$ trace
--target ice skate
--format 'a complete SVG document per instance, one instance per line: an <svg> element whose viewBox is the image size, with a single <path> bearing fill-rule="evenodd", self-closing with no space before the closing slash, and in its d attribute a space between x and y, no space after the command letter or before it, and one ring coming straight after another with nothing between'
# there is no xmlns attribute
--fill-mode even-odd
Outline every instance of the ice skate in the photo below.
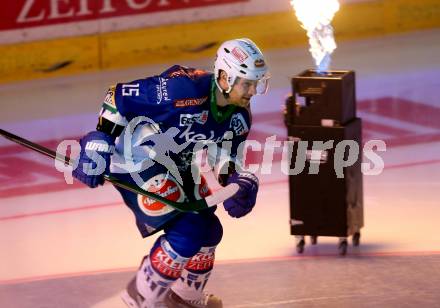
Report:
<svg viewBox="0 0 440 308"><path fill-rule="evenodd" d="M198 300L186 300L182 298L170 289L167 294L165 298L165 303L168 308L221 308L223 307L221 299L212 294L202 293L202 298Z"/></svg>
<svg viewBox="0 0 440 308"><path fill-rule="evenodd" d="M164 302L147 305L145 298L138 292L136 285L136 277L133 277L131 281L127 284L126 290L122 291L121 298L128 307L133 308L166 308L168 307Z"/></svg>
<svg viewBox="0 0 440 308"><path fill-rule="evenodd" d="M128 307L137 308L147 307L144 304L145 300L143 296L139 294L136 286L136 277L133 277L131 281L127 284L126 290L122 291L121 298Z"/></svg>

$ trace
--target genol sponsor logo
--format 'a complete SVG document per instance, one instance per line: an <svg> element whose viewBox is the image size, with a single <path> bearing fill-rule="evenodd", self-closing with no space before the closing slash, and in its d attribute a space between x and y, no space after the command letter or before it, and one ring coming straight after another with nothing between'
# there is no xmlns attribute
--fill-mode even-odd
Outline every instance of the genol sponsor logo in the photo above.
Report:
<svg viewBox="0 0 440 308"><path fill-rule="evenodd" d="M205 96L207 97L197 98L192 98L176 100L174 102L174 106L177 107L185 107L202 105L207 99L209 97Z"/></svg>

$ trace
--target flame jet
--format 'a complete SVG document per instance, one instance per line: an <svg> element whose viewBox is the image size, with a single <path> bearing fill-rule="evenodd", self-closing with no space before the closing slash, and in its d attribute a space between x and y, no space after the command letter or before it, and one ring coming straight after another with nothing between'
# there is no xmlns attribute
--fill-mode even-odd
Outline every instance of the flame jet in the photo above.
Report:
<svg viewBox="0 0 440 308"><path fill-rule="evenodd" d="M331 22L335 14L339 9L339 2L336 0L291 0L291 5L294 10L296 15L302 26L307 32L309 39L310 48L309 50L314 58L318 74L328 71L331 60L331 54L337 47L333 34L333 29L331 25Z"/></svg>

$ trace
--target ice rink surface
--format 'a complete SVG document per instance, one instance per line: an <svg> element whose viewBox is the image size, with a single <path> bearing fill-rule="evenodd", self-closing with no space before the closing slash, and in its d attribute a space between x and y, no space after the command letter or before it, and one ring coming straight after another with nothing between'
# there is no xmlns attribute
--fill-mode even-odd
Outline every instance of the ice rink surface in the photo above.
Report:
<svg viewBox="0 0 440 308"><path fill-rule="evenodd" d="M275 155L272 173L261 177L261 184L256 207L250 215L238 220L229 217L221 207L216 211L224 226L224 237L217 250L216 272L207 288L222 297L227 307L330 307L417 306L434 307L440 302L437 287L440 281L440 123L440 29L369 39L341 42L333 56L332 68L356 70L357 85L358 116L363 119L363 140L381 139L387 143L387 151L379 153L385 164L384 172L375 176L364 175L364 210L365 220L360 247L354 248L350 246L346 258L338 255L336 238L320 238L317 246L307 245L303 255L296 255L295 241L289 230L289 197L287 177L280 172L280 155ZM142 239L137 231L132 214L123 204L119 195L110 184L92 191L78 183L67 185L62 174L54 169L53 161L0 138L0 307L123 307L117 296L156 237ZM174 63L59 78L0 85L0 127L54 149L61 140L78 138L95 127L97 114L108 86L158 73ZM250 138L262 141L273 134L282 142L287 136L282 117L283 101L290 91L290 78L313 65L306 46L297 48L266 51L272 74L271 88L268 94L253 101L254 122ZM210 70L211 58L179 64Z"/></svg>

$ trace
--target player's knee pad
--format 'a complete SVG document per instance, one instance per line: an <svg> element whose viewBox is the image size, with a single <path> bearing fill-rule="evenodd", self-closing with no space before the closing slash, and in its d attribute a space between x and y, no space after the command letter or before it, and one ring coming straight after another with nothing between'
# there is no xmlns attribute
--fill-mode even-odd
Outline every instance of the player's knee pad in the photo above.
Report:
<svg viewBox="0 0 440 308"><path fill-rule="evenodd" d="M201 247L212 246L216 246L222 238L223 230L219 220L211 211L205 211L200 213L184 213L165 229L165 234L166 238L177 252L183 256L187 257L191 257L200 251Z"/></svg>
<svg viewBox="0 0 440 308"><path fill-rule="evenodd" d="M189 258L193 256L201 249L202 245L202 239L200 235L195 235L191 232L182 233L173 231L166 232L165 236L167 240L171 246L178 254ZM189 228L192 226L188 226Z"/></svg>

